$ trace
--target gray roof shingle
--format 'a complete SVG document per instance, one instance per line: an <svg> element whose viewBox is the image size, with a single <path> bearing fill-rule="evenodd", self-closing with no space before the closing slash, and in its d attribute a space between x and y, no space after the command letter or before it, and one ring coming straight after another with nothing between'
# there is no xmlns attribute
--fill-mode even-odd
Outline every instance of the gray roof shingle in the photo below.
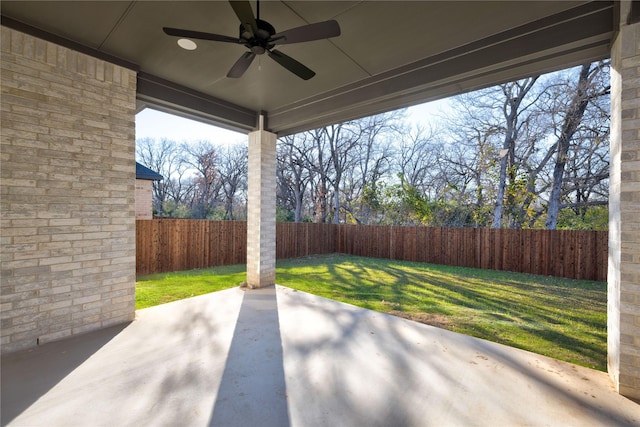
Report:
<svg viewBox="0 0 640 427"><path fill-rule="evenodd" d="M163 176L152 170L137 162L136 163L136 179L151 180L155 181L164 180Z"/></svg>

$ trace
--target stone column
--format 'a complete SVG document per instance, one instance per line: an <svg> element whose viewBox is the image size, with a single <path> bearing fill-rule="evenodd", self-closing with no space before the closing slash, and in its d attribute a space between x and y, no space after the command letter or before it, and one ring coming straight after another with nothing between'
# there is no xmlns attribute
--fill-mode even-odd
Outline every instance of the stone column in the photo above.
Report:
<svg viewBox="0 0 640 427"><path fill-rule="evenodd" d="M2 89L2 114L0 120L0 151L2 184L0 200L1 282L0 309L2 313L0 340L2 353L32 348L42 344L133 320L135 316L136 243L135 218L135 137L136 72L3 26L0 30L0 85Z"/></svg>
<svg viewBox="0 0 640 427"><path fill-rule="evenodd" d="M261 129L250 133L248 145L248 212L247 235L247 283L250 288L257 288L275 285L276 237L276 135Z"/></svg>
<svg viewBox="0 0 640 427"><path fill-rule="evenodd" d="M632 3L624 0L621 4L621 26L612 46L611 95L611 116L609 220L608 312L608 370L620 394L640 400L640 23L634 23L638 11L632 11Z"/></svg>

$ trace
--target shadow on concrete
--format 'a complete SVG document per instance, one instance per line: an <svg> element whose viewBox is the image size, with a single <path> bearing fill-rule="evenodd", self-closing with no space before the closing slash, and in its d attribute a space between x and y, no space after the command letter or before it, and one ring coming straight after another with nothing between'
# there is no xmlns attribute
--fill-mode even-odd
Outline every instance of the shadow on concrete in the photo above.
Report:
<svg viewBox="0 0 640 427"><path fill-rule="evenodd" d="M290 425L283 360L283 352L275 287L261 289L247 290L244 295L214 407L211 415L210 426L237 426L286 427Z"/></svg>
<svg viewBox="0 0 640 427"><path fill-rule="evenodd" d="M477 341L478 354L485 355L487 361L495 361L510 370L526 378L534 389L539 390L548 400L556 402L568 413L574 413L576 418L590 419L596 425L628 427L640 425L640 405L636 414L622 413L619 407L613 404L612 400L602 399L603 392L607 389L601 384L590 386L589 369L557 360L545 358L535 363L527 363L521 358L517 357L518 352L506 350L501 347L485 341ZM579 378L585 384L580 389L566 381L567 377ZM636 402L623 396L615 396L620 400L624 400L631 404ZM609 391L615 393L612 383Z"/></svg>
<svg viewBox="0 0 640 427"><path fill-rule="evenodd" d="M45 344L36 348L3 355L0 364L1 383L0 406L0 425L5 426L50 390L70 373L78 367L127 327L129 323L119 325L80 335L65 340ZM34 359L38 365L38 369L34 370Z"/></svg>
<svg viewBox="0 0 640 427"><path fill-rule="evenodd" d="M367 314L379 315L374 312L327 300L320 302L320 298L296 291L285 291L281 302L288 306L286 311L281 310L285 339L283 344L287 354L286 367L289 386L292 425L306 426L413 426L437 424L423 417L419 407L420 381L418 377L411 375L413 358L410 345L406 345L401 333L393 328L393 322L372 322ZM382 319L394 319L390 316Z"/></svg>
<svg viewBox="0 0 640 427"><path fill-rule="evenodd" d="M279 299L287 380L291 424L305 426L361 425L372 426L409 426L442 425L452 426L493 425L577 425L637 426L640 421L640 413L633 403L615 393L605 374L531 353L387 315L366 310L283 288Z"/></svg>
<svg viewBox="0 0 640 427"><path fill-rule="evenodd" d="M627 426L640 424L640 406L617 394L606 374L520 350L278 286L244 292L236 288L138 311L136 322L52 343L28 352L15 353L2 358L2 423L18 426L276 426L333 427L337 425L370 427L444 425L448 426L499 425Z"/></svg>

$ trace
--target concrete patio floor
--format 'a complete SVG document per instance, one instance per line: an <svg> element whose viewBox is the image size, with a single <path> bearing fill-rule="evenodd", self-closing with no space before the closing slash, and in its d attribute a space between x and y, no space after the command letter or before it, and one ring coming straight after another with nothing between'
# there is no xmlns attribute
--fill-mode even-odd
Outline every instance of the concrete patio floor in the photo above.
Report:
<svg viewBox="0 0 640 427"><path fill-rule="evenodd" d="M486 425L495 426L589 426L640 425L640 405L615 393L607 374L516 349L276 286L259 290L231 289L138 311L135 322L40 346L33 350L6 355L2 359L2 425L29 426L456 426Z"/></svg>

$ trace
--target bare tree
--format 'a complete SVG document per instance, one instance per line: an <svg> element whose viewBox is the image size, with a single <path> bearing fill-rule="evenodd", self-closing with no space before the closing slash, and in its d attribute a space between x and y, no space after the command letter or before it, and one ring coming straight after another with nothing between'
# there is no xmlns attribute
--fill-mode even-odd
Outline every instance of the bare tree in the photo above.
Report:
<svg viewBox="0 0 640 427"><path fill-rule="evenodd" d="M598 184L598 179L605 179L608 162L603 149L607 125L602 122L608 115L606 102L601 101L608 90L606 73L602 64L592 64L572 70L526 79L458 97L455 105L458 112L448 122L447 131L458 144L444 150L441 164L446 164L446 179L448 186L457 192L474 188L476 192L476 216L482 212L488 196L494 200L492 227L507 225L513 228L535 225L540 217L547 213L547 199L552 222L558 218L558 210L565 206L584 205L584 197L597 194L604 186ZM457 203L466 203L462 194L458 194ZM463 178L470 175L475 177L467 183ZM492 176L497 185L486 180ZM455 151L460 146L467 148L460 152ZM495 165L499 167L496 172L491 172ZM580 188L596 190L582 192ZM565 180L571 175L571 184Z"/></svg>
<svg viewBox="0 0 640 427"><path fill-rule="evenodd" d="M226 147L217 147L218 159L218 173L220 178L221 188L224 195L225 215L225 219L233 220L237 218L234 212L234 202L240 193L246 192L248 163L248 153L246 145L235 145Z"/></svg>
<svg viewBox="0 0 640 427"><path fill-rule="evenodd" d="M172 201L172 205L176 206L184 202L185 188L186 183L185 178L186 169L179 154L178 145L175 141L164 139L158 141L150 138L136 140L136 157L137 161L162 175L164 179L161 181L153 181L153 204L157 213L161 216L170 214L167 202Z"/></svg>
<svg viewBox="0 0 640 427"><path fill-rule="evenodd" d="M312 174L310 180L312 191L311 197L313 208L312 207L314 222L325 223L329 215L329 193L330 175L332 171L332 166L330 156L328 152L324 129L321 128L310 131L308 133L314 148L306 153L307 164Z"/></svg>
<svg viewBox="0 0 640 427"><path fill-rule="evenodd" d="M427 128L418 126L400 136L399 145L395 162L395 167L399 173L408 184L426 191L431 187L432 181L432 175L440 160L440 142L436 141L437 133L434 128Z"/></svg>
<svg viewBox="0 0 640 427"><path fill-rule="evenodd" d="M558 214L561 207L566 166L568 162L572 162L575 170L576 162L570 159L571 155L570 151L572 142L577 146L581 145L577 141L573 142L576 136L580 139L581 128L585 128L584 123L585 113L590 103L609 93L609 85L598 84L598 78L601 74L603 64L599 63L593 64L585 64L581 66L575 86L564 92L570 94L569 99L560 95L553 98L554 100L563 99L566 107L558 110L562 120L554 146L555 156L551 192L548 205L547 218L545 225L547 229L555 229L558 222ZM576 195L581 198L586 194L576 188ZM598 137L598 132L589 131L587 124L587 134ZM580 185L578 177L574 177L574 184ZM602 176L602 169L598 175Z"/></svg>
<svg viewBox="0 0 640 427"><path fill-rule="evenodd" d="M343 178L347 169L353 167L353 152L360 142L361 135L355 131L354 123L347 122L328 126L323 129L323 136L326 142L331 162L331 166L332 174L329 180L332 186L333 194L333 198L331 214L333 224L340 224L340 214L341 202L340 197Z"/></svg>
<svg viewBox="0 0 640 427"><path fill-rule="evenodd" d="M312 169L309 163L309 152L313 150L312 138L307 132L298 134L287 136L279 140L277 160L278 158L277 178L278 182L277 191L277 196L280 204L293 211L294 222L301 222L305 195L307 193L312 176Z"/></svg>
<svg viewBox="0 0 640 427"><path fill-rule="evenodd" d="M515 82L504 84L499 87L503 95L501 109L504 120L504 137L502 147L500 154L500 166L499 179L496 199L494 207L493 228L500 228L502 224L503 208L505 200L505 191L507 187L507 178L513 183L516 179L515 154L515 146L523 126L526 121L521 119L522 111L527 108L522 108L523 101L529 92L533 87L538 77L537 76ZM508 202L510 206L514 206L513 193L507 193ZM534 105L531 101L528 106Z"/></svg>
<svg viewBox="0 0 640 427"><path fill-rule="evenodd" d="M606 203L608 171L608 64L603 62L510 83L457 97L438 128L408 128L402 111L387 113L287 136L278 141L277 198L280 218L299 221L309 218L317 222L352 221L365 224L419 224L439 226L554 227L578 224L573 218L586 215L590 207ZM142 141L138 142L137 155L141 162L164 175L165 179L154 191L158 212L179 216L237 218L246 184L246 148L227 148L206 142L178 147L173 141Z"/></svg>
<svg viewBox="0 0 640 427"><path fill-rule="evenodd" d="M537 78L531 78L459 96L454 99L454 112L446 118L447 144L443 147L438 166L440 173L441 191L448 193L444 200L460 207L466 205L465 211L467 216L462 225L473 224L477 226L501 227L505 216L509 218L509 223L513 226L513 212L517 202L514 192L519 180L519 169L521 161L516 145L524 132L528 138L530 120L525 111L532 108L533 102L528 96ZM489 203L493 203L493 207L489 210Z"/></svg>
<svg viewBox="0 0 640 427"><path fill-rule="evenodd" d="M214 206L222 187L222 182L219 175L217 160L217 149L213 144L207 141L201 141L196 144L182 144L181 149L183 154L182 161L196 171L196 175L194 178L194 190L191 205L192 214L194 218L205 218L209 212Z"/></svg>
<svg viewBox="0 0 640 427"><path fill-rule="evenodd" d="M402 121L404 117L404 110L398 110L388 113L372 116L353 122L355 139L360 142L345 154L353 158L352 166L345 169L342 190L344 197L343 207L357 223L369 224L373 213L377 208L380 196L379 192L382 180L389 175L392 166L395 153L394 141L404 132Z"/></svg>

